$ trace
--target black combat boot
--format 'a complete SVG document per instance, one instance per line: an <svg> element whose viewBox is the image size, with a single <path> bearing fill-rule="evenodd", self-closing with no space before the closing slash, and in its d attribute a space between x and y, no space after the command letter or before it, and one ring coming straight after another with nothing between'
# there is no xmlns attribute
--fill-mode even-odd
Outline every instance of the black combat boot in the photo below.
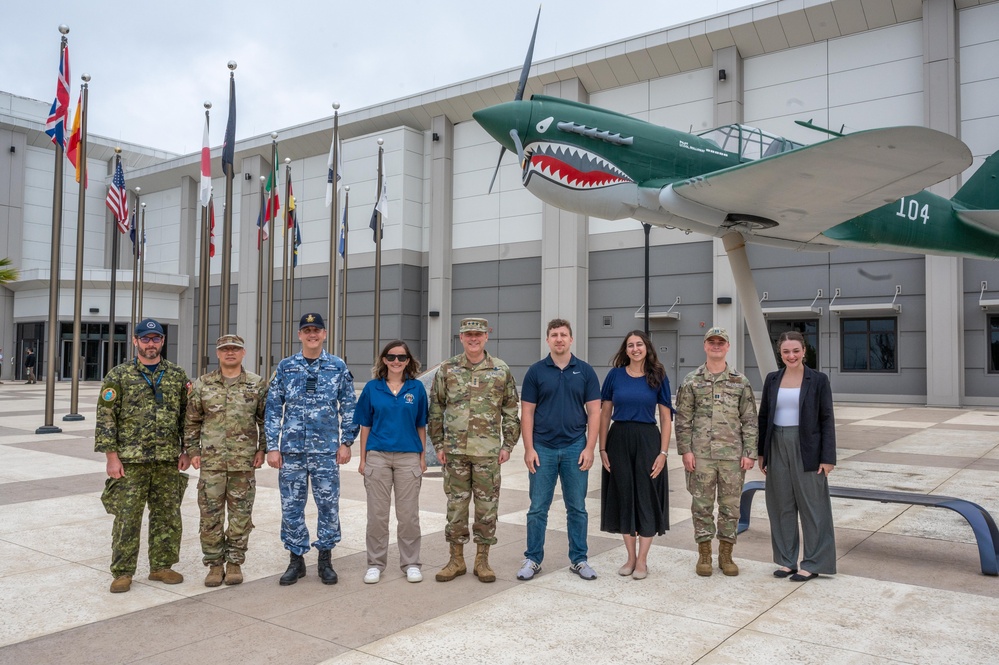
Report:
<svg viewBox="0 0 999 665"><path fill-rule="evenodd" d="M290 553L290 562L288 568L278 581L280 585L285 586L295 584L299 578L304 577L306 573L306 568L303 556L294 553Z"/></svg>
<svg viewBox="0 0 999 665"><path fill-rule="evenodd" d="M331 550L319 550L318 559L318 574L323 584L330 585L338 583L338 576L331 564Z"/></svg>

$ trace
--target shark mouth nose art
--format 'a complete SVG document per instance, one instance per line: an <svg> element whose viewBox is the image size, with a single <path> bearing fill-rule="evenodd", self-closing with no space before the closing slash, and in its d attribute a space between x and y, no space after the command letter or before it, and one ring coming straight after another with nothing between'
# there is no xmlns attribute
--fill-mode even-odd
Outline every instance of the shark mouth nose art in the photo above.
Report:
<svg viewBox="0 0 999 665"><path fill-rule="evenodd" d="M625 173L600 156L574 146L556 143L540 142L530 145L525 151L528 155L524 173L524 184L527 185L534 174L561 185L567 188L586 191L621 184L634 182Z"/></svg>

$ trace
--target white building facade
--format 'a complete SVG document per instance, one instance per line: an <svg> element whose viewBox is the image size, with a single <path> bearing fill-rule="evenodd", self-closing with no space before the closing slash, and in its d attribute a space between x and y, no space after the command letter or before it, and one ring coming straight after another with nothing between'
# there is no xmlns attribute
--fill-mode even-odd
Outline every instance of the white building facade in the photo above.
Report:
<svg viewBox="0 0 999 665"><path fill-rule="evenodd" d="M339 115L345 184L349 185L346 358L359 380L366 378L373 359L374 245L368 224L376 196L377 139L382 139L389 206L383 241L380 340L406 339L427 366L458 352L457 321L466 316L485 316L493 328L488 349L511 365L518 377L543 354L545 321L560 315L574 323L576 352L603 373L626 332L644 326L644 232L637 220L607 221L562 211L540 202L522 187L516 157L506 157L492 194L487 193L499 147L471 117L473 111L512 99L520 71L510 70ZM894 125L925 125L960 137L976 158L968 172L933 189L948 198L999 145L999 69L999 3L964 0L778 0L534 64L526 91L574 99L693 133L737 121L807 144L826 137L795 124L796 119L847 132ZM999 405L999 263L845 247L829 253L801 253L750 245L749 257L772 337L791 328L805 332L813 365L830 375L838 400L948 405ZM37 348L46 337L52 195L52 146L42 129L49 105L0 93L0 135L12 148L0 152L0 256L9 256L22 272L21 281L0 288L0 342L19 366L25 347ZM175 156L152 148L122 145L130 191L140 187L149 244L143 312L167 324L169 355L194 372L198 293L198 154ZM703 361L702 332L714 323L733 332L732 362L762 386L721 241L660 227L650 233L650 333L674 385ZM303 311L327 312L331 215L324 202L332 117L277 131L280 159L288 158L303 240L295 276L294 324ZM237 141L233 203L230 329L247 337L249 366L263 354L258 331L256 222L260 206L260 176L269 173L272 138L266 135ZM107 344L111 249L104 176L112 171L113 142L90 137L83 321L93 343L84 354L98 379ZM76 227L76 183L66 175L59 326L71 326ZM121 248L116 321L128 327L132 258L127 240ZM218 336L221 259L211 260L209 340ZM219 170L213 182L219 223L225 182ZM271 355L280 358L280 321L272 322ZM283 239L278 233L273 277L280 280ZM329 326L339 348L339 321ZM343 283L342 262L337 261L337 286Z"/></svg>

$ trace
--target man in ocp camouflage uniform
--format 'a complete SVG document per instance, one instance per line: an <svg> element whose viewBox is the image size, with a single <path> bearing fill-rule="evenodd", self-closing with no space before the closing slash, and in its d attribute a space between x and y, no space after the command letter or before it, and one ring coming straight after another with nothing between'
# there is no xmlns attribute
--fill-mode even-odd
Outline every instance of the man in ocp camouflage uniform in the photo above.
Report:
<svg viewBox="0 0 999 665"><path fill-rule="evenodd" d="M447 498L447 522L445 534L450 547L450 560L436 576L437 581L446 582L466 573L462 546L469 540L468 511L470 501L474 496L475 512L473 529L477 550L473 572L483 582L495 582L495 575L488 562L489 547L497 542L495 536L500 485L500 465L507 461L520 436L520 424L515 380L506 363L488 354L484 348L489 332L488 322L481 318L467 318L460 321L459 336L465 351L441 364L433 382L429 402L428 435L444 468L444 488Z"/></svg>
<svg viewBox="0 0 999 665"><path fill-rule="evenodd" d="M302 351L280 361L270 384L266 402L265 419L268 465L279 469L279 486L282 504L281 538L290 555L289 566L278 582L282 585L293 585L307 572L303 556L311 548L304 514L310 480L318 514L316 540L312 544L318 551L318 574L323 584L337 584L338 577L331 564L332 550L341 539L338 508L340 487L339 465L350 462L352 445L360 428L353 420L356 398L352 375L343 361L323 348L327 335L322 315L309 312L301 318L298 336L302 344Z"/></svg>
<svg viewBox="0 0 999 665"><path fill-rule="evenodd" d="M182 473L191 463L182 446L182 433L190 383L184 370L161 356L165 333L160 323L152 319L144 319L136 327L133 338L137 358L114 367L104 378L96 412L95 451L106 454L108 476L102 500L108 513L114 515L111 570L114 577L110 590L114 594L129 591L137 563L142 519L145 506L149 505L148 550L150 572L148 579L169 584L181 584L183 576L171 568L179 559L182 525L180 508L188 477Z"/></svg>
<svg viewBox="0 0 999 665"><path fill-rule="evenodd" d="M711 327L704 336L705 364L687 375L677 393L674 425L678 452L682 457L687 479L687 487L692 496L692 512L695 540L698 544L699 556L695 570L699 576L710 576L712 572L712 539L716 533L713 513L716 495L718 503L717 536L719 540L718 566L726 576L738 575L738 568L732 559L732 552L736 539L741 496L745 472L753 467L757 454L758 421L756 403L749 380L745 375L728 366L726 359L730 345L728 333L721 327Z"/></svg>
<svg viewBox="0 0 999 665"><path fill-rule="evenodd" d="M237 335L229 334L218 338L216 352L220 368L201 377L195 383L187 405L184 438L193 467L200 470L198 501L201 513L200 533L204 564L210 568L204 583L209 587L240 584L243 580L241 568L245 561L249 535L253 527L251 516L255 495L255 470L264 463L265 445L263 426L267 384L260 376L243 370L242 363L246 353L244 339ZM228 524L226 528L226 510L228 506Z"/></svg>

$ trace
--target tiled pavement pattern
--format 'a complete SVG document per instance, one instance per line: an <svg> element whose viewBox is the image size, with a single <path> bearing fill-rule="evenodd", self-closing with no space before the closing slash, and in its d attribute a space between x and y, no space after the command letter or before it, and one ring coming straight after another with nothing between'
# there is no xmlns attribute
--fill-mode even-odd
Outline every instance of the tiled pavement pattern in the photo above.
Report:
<svg viewBox="0 0 999 665"><path fill-rule="evenodd" d="M999 657L999 578L982 576L972 532L959 516L946 510L833 499L840 573L801 585L773 578L767 518L762 494L754 501L752 526L734 550L742 571L738 578L697 578L687 495L678 456L669 456L672 531L654 541L648 579L639 581L615 575L624 558L620 538L599 532L599 472L590 476L590 561L601 577L585 582L569 572L561 503L553 504L543 573L528 583L514 579L524 550L528 478L519 447L504 468L499 540L491 558L499 580L484 585L470 574L442 585L432 575L448 559L443 534L445 505L439 473L428 473L421 494L425 582L410 585L395 564L398 551L390 550L390 566L379 585L363 585L365 505L362 481L353 462L343 471L341 509L344 539L333 553L340 584L325 588L315 576L315 553L308 554L309 574L293 587L276 584L288 560L279 540L280 509L274 469L261 470L244 585L211 589L204 588L197 531L198 513L193 482L184 501L185 535L179 569L188 579L175 587L146 581L145 550L130 593L108 594L111 520L98 500L105 476L103 456L91 451L97 384L81 387L82 422L61 422L69 407L69 384L57 386L55 412L62 434L34 435L44 417L44 386L5 383L0 396L0 663L477 663L995 663ZM831 479L835 484L955 495L979 503L999 517L999 411L843 405L836 407L841 461Z"/></svg>

